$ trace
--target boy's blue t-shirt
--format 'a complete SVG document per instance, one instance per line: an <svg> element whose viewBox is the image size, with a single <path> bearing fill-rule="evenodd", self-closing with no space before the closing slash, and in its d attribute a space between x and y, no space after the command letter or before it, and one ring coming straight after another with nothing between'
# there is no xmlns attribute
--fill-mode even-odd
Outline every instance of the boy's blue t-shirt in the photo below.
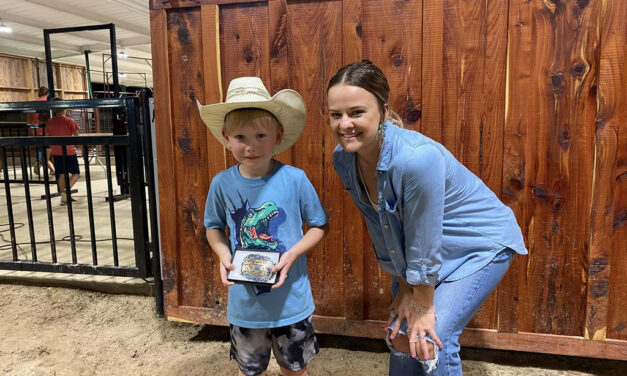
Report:
<svg viewBox="0 0 627 376"><path fill-rule="evenodd" d="M302 170L275 161L275 166L269 174L261 178L246 178L241 175L237 165L219 173L213 178L206 201L204 222L205 228L224 230L228 225L231 253L236 248L246 248L272 250L284 253L303 237L303 220L311 227L319 227L328 223L328 217L312 185ZM231 324L247 328L265 328L291 325L306 318L314 312L314 304L307 272L306 256L303 255L296 260L289 271L289 276L281 287L263 295L256 295L251 284L237 284L229 286L227 318ZM261 223L257 225L243 222L248 215L254 213ZM262 219L267 211L268 216L267 220Z"/></svg>

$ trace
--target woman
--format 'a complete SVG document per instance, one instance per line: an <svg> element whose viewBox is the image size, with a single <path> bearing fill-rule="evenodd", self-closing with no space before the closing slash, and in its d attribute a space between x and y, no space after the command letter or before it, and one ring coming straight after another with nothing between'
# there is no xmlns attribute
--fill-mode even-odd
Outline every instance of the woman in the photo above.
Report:
<svg viewBox="0 0 627 376"><path fill-rule="evenodd" d="M394 298L390 314L389 343L391 349L390 375L418 375L435 370L433 375L462 375L458 338L464 328L507 271L515 253L527 254L519 226L511 210L501 203L482 181L462 165L443 146L419 133L397 127L403 123L389 107L389 86L382 71L368 60L342 67L331 79L327 91L331 130L339 144L332 155L335 169L365 219L380 266L386 272L394 276L392 290Z"/></svg>

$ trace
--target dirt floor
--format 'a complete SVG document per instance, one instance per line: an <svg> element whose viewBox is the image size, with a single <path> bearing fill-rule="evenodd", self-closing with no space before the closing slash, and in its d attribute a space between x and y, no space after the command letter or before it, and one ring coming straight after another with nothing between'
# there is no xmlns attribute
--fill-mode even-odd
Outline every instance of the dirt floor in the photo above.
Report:
<svg viewBox="0 0 627 376"><path fill-rule="evenodd" d="M0 375L236 375L236 364L228 356L228 332L225 328L170 322L155 316L154 298L145 296L107 294L82 290L53 287L26 286L19 284L0 284L0 334ZM464 375L627 375L627 362L600 360L474 349L462 349ZM321 353L309 365L311 376L334 375L387 375L387 354L381 341L320 335ZM279 375L276 363L271 363L268 375Z"/></svg>

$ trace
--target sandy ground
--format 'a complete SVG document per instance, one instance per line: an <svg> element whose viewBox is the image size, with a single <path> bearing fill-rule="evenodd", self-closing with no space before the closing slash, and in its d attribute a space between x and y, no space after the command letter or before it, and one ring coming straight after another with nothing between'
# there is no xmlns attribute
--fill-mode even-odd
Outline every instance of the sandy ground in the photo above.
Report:
<svg viewBox="0 0 627 376"><path fill-rule="evenodd" d="M0 375L236 375L236 365L228 356L228 331L221 327L206 327L183 323L169 322L155 315L154 298L145 296L114 295L82 290L0 283ZM627 375L627 363L623 362L473 349L464 349L462 353L464 374L469 375ZM387 375L387 355L381 341L319 335L322 351L310 364L310 374L314 376L329 375L355 375L364 376ZM276 363L272 362L267 375L279 375Z"/></svg>

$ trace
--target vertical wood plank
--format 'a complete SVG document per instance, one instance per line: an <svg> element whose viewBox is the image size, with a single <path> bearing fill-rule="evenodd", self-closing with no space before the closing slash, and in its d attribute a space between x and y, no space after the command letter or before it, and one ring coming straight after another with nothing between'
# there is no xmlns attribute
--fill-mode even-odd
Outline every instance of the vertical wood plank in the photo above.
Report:
<svg viewBox="0 0 627 376"><path fill-rule="evenodd" d="M414 16L422 14L422 2L415 0L404 1L400 0L387 0L378 2L364 2L363 7L363 56L369 59L383 71L387 78L391 91L390 108L399 114L403 119L405 128L420 130L421 106L421 64L422 18Z"/></svg>
<svg viewBox="0 0 627 376"><path fill-rule="evenodd" d="M201 25L203 72L204 98L198 98L202 104L218 103L222 101L222 87L220 57L219 22L219 5L206 5L201 7ZM205 283L205 290L208 294L207 298L211 307L226 308L228 288L222 285L219 269L219 264L207 242L201 251L212 254L207 260L207 277ZM207 173L210 180L218 173L226 168L225 147L211 134L209 130L205 129L207 160ZM199 201L204 210L204 202L200 196ZM209 181L207 181L207 191L209 186Z"/></svg>
<svg viewBox="0 0 627 376"><path fill-rule="evenodd" d="M370 60L382 70L386 76L390 87L390 108L399 114L403 120L405 128L419 130L421 126L422 99L421 82L422 60L422 18L414 16L422 14L422 2L414 0L409 1L387 0L380 2L363 2L362 9L363 57ZM390 287L390 276L380 270L366 229L362 226L364 234L365 269L364 284L364 291L366 302L366 317L373 319L386 320L391 300Z"/></svg>
<svg viewBox="0 0 627 376"><path fill-rule="evenodd" d="M505 124L503 138L503 178L501 193L501 200L512 209L522 230L523 235L527 235L528 223L528 215L526 211L524 187L527 149L534 146L526 142L528 134L533 132L534 124L529 118L529 112L528 101L532 93L530 78L531 72L531 65L523 62L530 62L532 55L532 46L531 42L532 32L532 16L530 3L525 0L510 0L507 55L507 68L505 110ZM520 286L524 283L527 257L516 256L508 272L498 287L498 328L500 332L514 333L518 332L518 315L531 314L527 312L519 312L521 294L528 292Z"/></svg>
<svg viewBox="0 0 627 376"><path fill-rule="evenodd" d="M363 39L362 41L363 29L362 0L344 0L342 3L342 18L343 31L342 35L343 39L342 59L343 65L361 61L363 54Z"/></svg>
<svg viewBox="0 0 627 376"><path fill-rule="evenodd" d="M228 90L228 85L232 79L244 76L253 76L260 77L269 91L271 83L270 72L268 25L269 25L267 3L250 3L246 4L236 4L220 6L220 34L222 78L222 86ZM230 153L226 153L227 161L227 166L232 166L237 163Z"/></svg>
<svg viewBox="0 0 627 376"><path fill-rule="evenodd" d="M441 143L442 138L443 96L443 44L444 22L444 2L432 1L425 1L423 4L423 29L422 52L422 110L421 133Z"/></svg>
<svg viewBox="0 0 627 376"><path fill-rule="evenodd" d="M271 75L268 89L271 95L275 94L279 91L290 87L289 78L288 51L288 42L289 38L287 24L287 4L286 0L268 0L268 18L269 22L268 26L269 44L269 55ZM286 164L292 165L292 154L295 150L291 148L277 156L277 159Z"/></svg>
<svg viewBox="0 0 627 376"><path fill-rule="evenodd" d="M304 170L321 198L330 216L330 230L321 245L308 252L309 275L316 304L316 315L343 317L344 312L344 294L342 245L342 198L344 194L340 181L331 164L331 154L335 146L335 140L331 137L329 127L326 126L324 96L328 79L342 66L341 37L342 25L340 1L320 2L296 1L288 3L288 31L290 38L288 55L290 70L290 83L299 90L307 105L308 111L308 121L302 135L294 147L293 164Z"/></svg>
<svg viewBox="0 0 627 376"><path fill-rule="evenodd" d="M168 47L170 70L170 91L172 106L178 110L172 112L173 161L175 168L174 176L176 215L179 221L176 227L177 251L177 287L180 306L208 307L214 304L207 299L212 295L207 289L206 281L212 278L212 255L208 250L203 222L204 212L204 202L209 182L207 162L207 130L198 113L196 102L197 95L204 93L202 37L201 29L200 8L170 10L168 14Z"/></svg>
<svg viewBox="0 0 627 376"><path fill-rule="evenodd" d="M590 284L588 295L588 314L586 322L587 333L590 338L601 339L605 336L604 326L608 327L606 337L619 340L627 340L627 312L624 306L627 299L627 182L627 85L627 3L619 0L605 0L602 12L601 23L601 52L595 151L595 178L594 182L591 235ZM604 318L607 308L607 320Z"/></svg>
<svg viewBox="0 0 627 376"><path fill-rule="evenodd" d="M533 1L533 35L532 84L534 88L529 120L537 124L537 130L527 138L533 147L532 153L525 157L528 161L525 176L528 189L527 203L530 207L528 276L525 288L533 294L524 302L526 311L534 314L520 317L520 331L578 336L583 334L585 317L587 261L590 198L591 194L593 161L593 128L596 112L596 90L598 66L598 36L596 31L599 15L599 2L547 2Z"/></svg>
<svg viewBox="0 0 627 376"><path fill-rule="evenodd" d="M344 280L344 317L350 319L363 320L365 316L365 295L371 294L373 291L364 291L365 275L364 252L372 252L364 246L371 242L364 242L365 223L349 195L345 192L343 195L341 211L336 214L342 217L343 236ZM362 16L362 0L346 0L342 2L343 47L342 51L343 55L342 66L362 60L362 33L363 29ZM325 118L324 126L327 127L328 113ZM330 137L330 142L335 146L335 140Z"/></svg>
<svg viewBox="0 0 627 376"><path fill-rule="evenodd" d="M175 212L174 162L173 157L172 126L172 114L170 98L170 85L168 51L168 29L167 16L164 10L156 11L151 9L150 13L151 35L151 46L153 61L154 89L155 133L158 156L158 178L160 221L160 237L165 313L166 317L170 317L170 312L179 306L176 274L177 266L176 216L163 214Z"/></svg>

